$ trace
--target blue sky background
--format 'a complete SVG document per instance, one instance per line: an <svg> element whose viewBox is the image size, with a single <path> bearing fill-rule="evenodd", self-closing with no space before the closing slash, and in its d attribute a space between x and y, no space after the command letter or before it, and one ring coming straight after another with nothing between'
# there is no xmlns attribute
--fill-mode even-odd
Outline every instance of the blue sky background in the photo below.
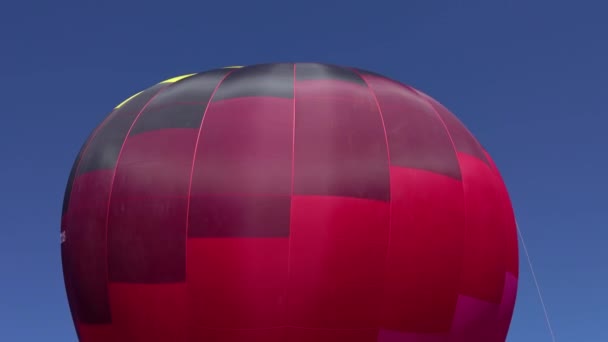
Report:
<svg viewBox="0 0 608 342"><path fill-rule="evenodd" d="M428 92L458 115L492 154L509 187L518 219L536 268L558 341L608 342L608 250L607 147L608 43L607 1L520 0L441 1L437 0L319 1L118 1L118 0L4 2L0 10L0 92L2 120L0 150L0 341L76 341L65 295L60 260L59 227L63 192L73 159L87 135L116 104L141 89L171 76L228 65L278 61L317 61L351 65L380 72ZM550 341L528 266L522 254L520 286L509 341Z"/></svg>

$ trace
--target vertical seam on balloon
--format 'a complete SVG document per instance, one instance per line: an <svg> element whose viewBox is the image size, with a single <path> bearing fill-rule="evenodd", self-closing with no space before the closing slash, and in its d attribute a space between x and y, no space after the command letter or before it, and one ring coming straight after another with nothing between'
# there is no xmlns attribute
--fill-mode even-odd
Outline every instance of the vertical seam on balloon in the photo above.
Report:
<svg viewBox="0 0 608 342"><path fill-rule="evenodd" d="M285 294L286 296L286 325L290 325L289 298L289 288L291 276L291 268L292 238L292 229L294 201L295 171L295 137L296 129L295 131L296 121L296 74L297 76L296 67L297 69L296 63L294 63L293 72L293 99L292 122L292 145L291 168L291 178L290 201L290 217L288 241L287 270L287 278ZM290 333L286 330L287 339Z"/></svg>
<svg viewBox="0 0 608 342"><path fill-rule="evenodd" d="M108 196L108 200L105 218L105 250L106 266L105 270L106 276L106 285L108 289L108 297L110 296L109 289L110 278L109 271L109 249L108 245L109 225L109 218L113 188L119 164L120 159L122 155L124 148L131 132L137 121L148 106L159 94L172 84L171 83L164 86L157 91L142 107L131 124L128 130L122 143L112 172L112 176L110 182L110 187Z"/></svg>
<svg viewBox="0 0 608 342"><path fill-rule="evenodd" d="M210 96L204 111L202 119L198 129L197 136L195 142L192 160L188 186L186 209L186 219L185 238L186 242L184 251L185 255L185 266L187 269L187 243L189 231L190 219L191 194L192 190L193 177L195 165L196 157L201 136L204 122L206 118L214 96L222 83L234 70L231 70L224 75L218 82ZM185 273L185 281L187 277L187 270Z"/></svg>
<svg viewBox="0 0 608 342"><path fill-rule="evenodd" d="M385 122L380 104L376 94L374 90L369 83L365 78L358 70L352 69L365 83L372 96L378 111L381 121L383 129L388 160L389 172L389 212L387 245L386 249L386 253L384 263L385 270L384 277L386 277L387 270L389 262L392 231L392 212L393 210L391 184L391 163L390 150L387 131ZM382 310L380 307L380 313Z"/></svg>
<svg viewBox="0 0 608 342"><path fill-rule="evenodd" d="M426 103L437 117L444 128L447 134L453 148L461 177L462 199L462 203L464 216L463 223L464 224L462 246L462 255L460 271L458 274L458 289L456 303L457 307L459 297L461 293L461 282L464 271L464 265L465 257L464 253L468 229L468 214L466 205L465 184L464 176L457 149L454 141L448 128L447 124L429 100L424 97L421 93L412 87L405 85L406 89L407 88L420 98L425 103Z"/></svg>
<svg viewBox="0 0 608 342"><path fill-rule="evenodd" d="M390 170L391 164L390 149L388 140L388 136L386 127L385 122L380 104L375 92L371 86L362 74L356 71L353 71L360 76L368 88L371 94L375 104L378 110L382 125L384 134L384 138L386 147L387 154L389 167L389 186L390 184ZM390 201L390 186L389 188L389 203Z"/></svg>

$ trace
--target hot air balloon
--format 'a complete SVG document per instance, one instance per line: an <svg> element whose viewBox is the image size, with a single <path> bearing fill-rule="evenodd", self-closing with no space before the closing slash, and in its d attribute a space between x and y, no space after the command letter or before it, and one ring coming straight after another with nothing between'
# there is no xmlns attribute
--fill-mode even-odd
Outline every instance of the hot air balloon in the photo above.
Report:
<svg viewBox="0 0 608 342"><path fill-rule="evenodd" d="M80 341L339 342L498 342L506 339L514 307L518 274L518 250L515 220L507 189L492 158L459 119L437 101L418 90L376 73L344 66L313 63L278 63L216 69L165 80L120 103L90 135L74 162L65 193L61 229L61 251L68 302Z"/></svg>

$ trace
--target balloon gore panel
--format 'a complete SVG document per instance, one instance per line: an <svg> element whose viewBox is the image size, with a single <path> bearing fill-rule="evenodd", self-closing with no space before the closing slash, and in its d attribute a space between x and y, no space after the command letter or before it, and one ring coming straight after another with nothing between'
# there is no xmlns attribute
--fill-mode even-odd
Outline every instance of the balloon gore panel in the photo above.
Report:
<svg viewBox="0 0 608 342"><path fill-rule="evenodd" d="M69 177L62 210L61 247L65 285L75 328L81 341L347 342L504 342L510 324L517 289L518 259L515 220L507 189L492 158L460 120L436 100L414 88L373 72L348 67L314 63L276 63L239 67L229 67L170 78L135 95L118 105L90 135L76 158Z"/></svg>

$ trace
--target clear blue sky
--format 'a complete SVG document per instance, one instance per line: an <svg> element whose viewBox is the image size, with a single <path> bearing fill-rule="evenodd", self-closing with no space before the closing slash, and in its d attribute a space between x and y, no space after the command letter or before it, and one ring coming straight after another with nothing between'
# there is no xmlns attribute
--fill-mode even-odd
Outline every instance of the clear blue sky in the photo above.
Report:
<svg viewBox="0 0 608 342"><path fill-rule="evenodd" d="M458 115L490 152L504 175L541 284L558 341L608 342L608 272L607 167L608 84L607 1L490 1L388 0L368 1L277 1L117 1L37 0L5 3L0 11L0 86L3 122L0 137L1 176L0 184L0 341L76 341L65 296L60 260L59 227L63 192L73 159L90 130L120 101L143 88L175 75L228 65L280 61L316 61L351 65L383 73L429 93ZM509 341L550 341L528 266L522 253L520 287Z"/></svg>

